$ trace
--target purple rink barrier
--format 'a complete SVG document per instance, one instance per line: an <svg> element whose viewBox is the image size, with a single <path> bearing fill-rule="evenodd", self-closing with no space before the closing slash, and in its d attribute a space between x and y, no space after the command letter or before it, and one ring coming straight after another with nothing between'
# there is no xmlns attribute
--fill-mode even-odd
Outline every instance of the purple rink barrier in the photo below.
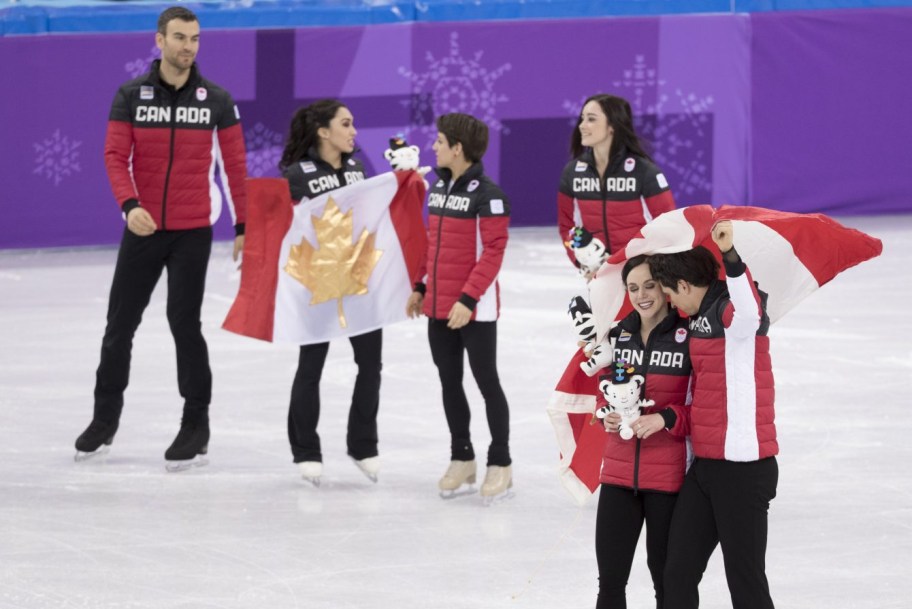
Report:
<svg viewBox="0 0 912 609"><path fill-rule="evenodd" d="M841 214L903 213L912 211L912 44L912 8L875 10L819 11L800 13L767 13L752 15L753 42L752 46L751 201L780 203L786 209L803 212L819 211Z"/></svg>
<svg viewBox="0 0 912 609"><path fill-rule="evenodd" d="M402 133L422 148L425 165L432 162L433 117L442 112L468 111L488 121L492 138L485 165L512 198L514 225L554 225L557 181L568 154L569 136L584 97L595 92L613 92L631 100L639 128L667 176L679 203L755 204L778 209L846 214L912 212L908 143L912 138L912 86L904 76L912 72L905 33L912 30L912 8L830 12L741 14L465 23L415 23L289 30L205 31L199 61L202 74L229 89L239 104L248 150L250 176L274 176L293 109L320 97L339 97L353 109L363 158L372 174L388 169L382 154L391 136ZM108 111L118 84L142 72L157 55L152 33L0 37L0 77L13 85L0 104L2 171L0 248L39 247L117 243L124 228L103 168L103 142ZM232 235L226 209L215 230L221 239Z"/></svg>

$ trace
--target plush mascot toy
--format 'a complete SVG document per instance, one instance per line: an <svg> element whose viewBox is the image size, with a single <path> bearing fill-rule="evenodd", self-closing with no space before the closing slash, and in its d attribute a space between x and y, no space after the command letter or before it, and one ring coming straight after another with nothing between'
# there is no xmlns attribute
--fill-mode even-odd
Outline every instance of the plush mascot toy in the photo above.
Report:
<svg viewBox="0 0 912 609"><path fill-rule="evenodd" d="M574 330L578 337L578 343L589 359L579 365L587 376L593 377L598 371L612 363L614 351L614 342L606 337L601 343L596 343L595 325L591 308L582 296L577 296L571 299L568 311Z"/></svg>
<svg viewBox="0 0 912 609"><path fill-rule="evenodd" d="M596 337L595 325L591 309L588 304L582 296L576 296L571 299L568 312L579 340L587 345L593 343Z"/></svg>
<svg viewBox="0 0 912 609"><path fill-rule="evenodd" d="M604 243L583 227L575 226L569 232L565 246L572 250L580 267L580 273L588 279L598 270L607 258L607 252Z"/></svg>
<svg viewBox="0 0 912 609"><path fill-rule="evenodd" d="M390 164L393 171L418 170L420 163L420 151L418 146L413 145L409 145L405 139L401 137L390 138L390 147L383 153L386 159Z"/></svg>
<svg viewBox="0 0 912 609"><path fill-rule="evenodd" d="M575 332L579 340L579 344L589 359L579 365L587 376L593 376L601 369L609 365L613 359L613 343L607 339L600 344L596 344L596 338L595 325L591 308L582 296L577 296L570 300L568 311Z"/></svg>
<svg viewBox="0 0 912 609"><path fill-rule="evenodd" d="M635 368L629 365L623 360L619 360L615 363L611 374L605 374L599 377L599 387L608 405L597 410L595 414L598 419L604 419L610 412L617 412L621 417L619 428L620 437L625 440L633 439L634 433L630 423L640 416L641 408L654 405L654 401L641 399L640 394L645 380L643 376L635 374Z"/></svg>

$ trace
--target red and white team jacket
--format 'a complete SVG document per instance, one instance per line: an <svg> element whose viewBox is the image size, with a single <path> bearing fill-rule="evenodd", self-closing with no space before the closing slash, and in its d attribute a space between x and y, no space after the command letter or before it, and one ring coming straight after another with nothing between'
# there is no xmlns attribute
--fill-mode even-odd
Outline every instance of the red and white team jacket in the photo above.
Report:
<svg viewBox="0 0 912 609"><path fill-rule="evenodd" d="M774 381L769 350L769 319L765 310L766 295L758 290L743 262L732 263L725 261L726 281L715 281L706 293L698 313L690 318L690 354L694 372L695 384L691 414L691 436L694 453L696 457L743 462L757 460L778 454L774 406Z"/></svg>
<svg viewBox="0 0 912 609"><path fill-rule="evenodd" d="M623 440L617 432L607 435L600 477L600 483L634 489L675 493L680 490L689 461L689 452L685 436L689 435L691 366L688 344L687 320L672 312L650 333L648 343L644 345L640 335L640 316L634 310L609 332L609 337L615 340L614 360L623 360L635 367L637 374L644 376L645 380L642 396L655 402L654 406L644 409L643 414L659 413L667 409L674 411L675 424L672 428L654 434L644 440L639 439ZM597 401L599 408L606 403L600 395Z"/></svg>
<svg viewBox="0 0 912 609"><path fill-rule="evenodd" d="M124 84L117 92L110 112L105 144L105 164L115 197L125 213L139 205L149 212L160 230L185 230L213 225L221 213L222 195L213 178L218 165L223 183L227 182L227 199L238 234L242 234L246 210L246 159L243 135L236 106L227 91L202 77L194 63L188 82L178 91L159 78L160 60L155 60L148 73Z"/></svg>
<svg viewBox="0 0 912 609"><path fill-rule="evenodd" d="M295 204L307 199L311 199L331 191L365 180L366 175L363 163L348 153L342 155L342 166L339 170L324 162L315 149L311 148L305 157L285 168L282 175L288 180L292 199Z"/></svg>
<svg viewBox="0 0 912 609"><path fill-rule="evenodd" d="M602 241L610 254L625 246L647 222L665 212L675 208L675 202L666 179L657 166L646 158L631 154L625 147L609 162L603 181L598 174L591 148L566 165L562 173L558 196L558 227L562 241L566 240L569 230L576 225L581 225ZM574 254L568 247L565 252L576 265Z"/></svg>
<svg viewBox="0 0 912 609"><path fill-rule="evenodd" d="M458 301L473 311L472 321L495 321L499 315L499 288L497 280L508 238L510 204L502 190L484 174L482 163L476 162L457 180L451 184L451 171L437 168L438 179L428 193L428 218L429 238L426 259L413 283L417 291L425 291L423 311L430 319L446 319L453 304Z"/></svg>

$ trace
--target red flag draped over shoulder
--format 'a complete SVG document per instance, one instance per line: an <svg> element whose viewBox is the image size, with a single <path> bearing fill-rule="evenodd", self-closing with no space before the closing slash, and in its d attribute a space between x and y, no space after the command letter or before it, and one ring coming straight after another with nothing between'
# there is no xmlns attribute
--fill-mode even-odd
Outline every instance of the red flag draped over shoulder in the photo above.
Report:
<svg viewBox="0 0 912 609"><path fill-rule="evenodd" d="M729 219L733 225L734 245L762 290L768 293L768 314L773 324L806 297L845 270L877 256L882 252L882 242L858 230L849 228L822 214L799 214L755 207L725 206L715 209L708 205L699 205L667 212L646 225L624 248L614 253L601 268L589 285L591 305L595 318L597 337L603 340L624 305L625 294L620 274L627 260L637 255L681 252L706 243L711 250L711 229L716 222ZM597 487L602 455L593 432L577 423L588 404L595 405L595 388L589 396L584 391L596 384L579 369L579 352L568 366L548 404L548 411L556 431L561 452L560 473L564 486L582 504Z"/></svg>
<svg viewBox="0 0 912 609"><path fill-rule="evenodd" d="M248 180L248 217L239 291L222 327L235 333L272 342L307 344L360 334L406 318L405 303L412 290L410 277L416 273L426 249L427 232L421 215L426 187L422 178L415 170L384 174L293 205L286 180L264 178ZM326 287L327 278L335 283L336 290ZM333 251L345 255L332 257Z"/></svg>

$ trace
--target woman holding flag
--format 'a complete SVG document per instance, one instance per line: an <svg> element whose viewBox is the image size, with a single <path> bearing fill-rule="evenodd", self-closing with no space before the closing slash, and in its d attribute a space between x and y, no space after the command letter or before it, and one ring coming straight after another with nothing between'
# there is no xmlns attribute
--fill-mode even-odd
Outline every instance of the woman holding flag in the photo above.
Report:
<svg viewBox="0 0 912 609"><path fill-rule="evenodd" d="M348 108L338 100L324 99L299 109L292 119L289 136L279 166L290 187L292 198L296 203L366 179L363 164L352 156L355 151L355 136L354 117ZM382 328L349 337L358 369L349 413L347 435L347 451L361 471L376 483L379 470L377 419L381 373ZM329 342L301 345L298 366L292 387L288 419L288 433L293 456L304 479L318 486L322 472L322 453L317 427L320 411L320 380L329 348Z"/></svg>

